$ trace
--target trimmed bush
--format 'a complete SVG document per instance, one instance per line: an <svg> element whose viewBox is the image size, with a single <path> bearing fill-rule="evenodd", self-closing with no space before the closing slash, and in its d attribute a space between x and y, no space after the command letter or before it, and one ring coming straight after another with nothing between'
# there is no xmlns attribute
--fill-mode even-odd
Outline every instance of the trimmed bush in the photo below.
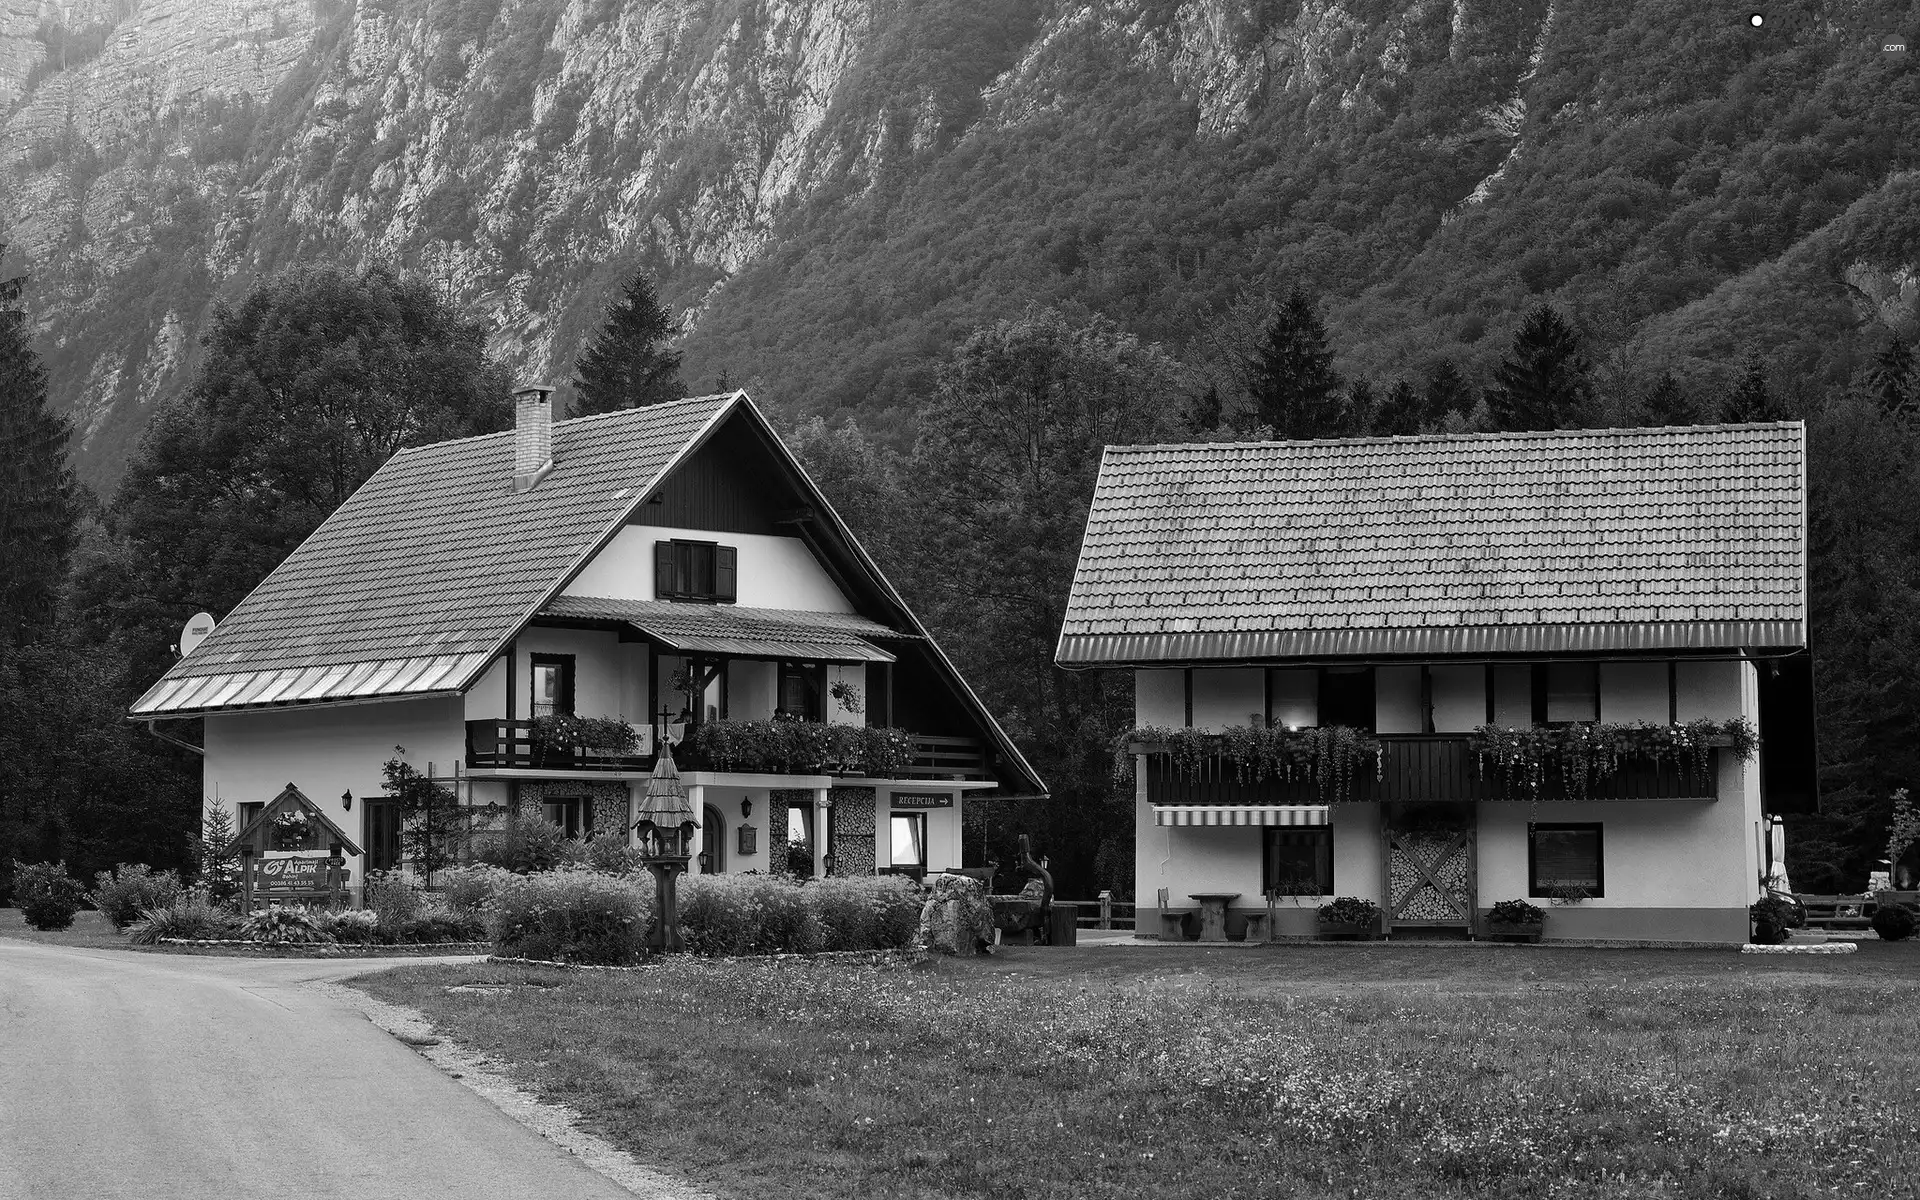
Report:
<svg viewBox="0 0 1920 1200"><path fill-rule="evenodd" d="M1900 903L1882 903L1876 910L1872 923L1873 930L1884 941L1902 941L1914 935L1917 923L1914 911Z"/></svg>
<svg viewBox="0 0 1920 1200"><path fill-rule="evenodd" d="M329 941L314 918L304 908L270 908L255 913L242 921L240 929L242 937L266 944L275 944Z"/></svg>
<svg viewBox="0 0 1920 1200"><path fill-rule="evenodd" d="M92 903L119 932L140 919L145 911L170 908L183 892L183 886L177 874L170 870L155 873L147 864L122 864L111 871L102 871L96 874L96 887L91 896Z"/></svg>
<svg viewBox="0 0 1920 1200"><path fill-rule="evenodd" d="M48 931L69 928L86 895L83 885L68 874L64 863L23 864L16 860L12 897L27 923L37 930Z"/></svg>
<svg viewBox="0 0 1920 1200"><path fill-rule="evenodd" d="M163 939L228 939L240 936L240 920L231 911L216 905L200 891L188 891L168 906L143 912L140 920L132 924L128 932L129 941L135 944L152 945Z"/></svg>
<svg viewBox="0 0 1920 1200"><path fill-rule="evenodd" d="M504 882L513 878L513 874L500 867L483 863L470 866L445 869L438 874L440 898L451 913L479 916L491 905Z"/></svg>
<svg viewBox="0 0 1920 1200"><path fill-rule="evenodd" d="M642 956L651 903L651 889L583 868L566 868L507 881L497 893L494 942L496 953L507 956L602 965L620 965L636 961Z"/></svg>
<svg viewBox="0 0 1920 1200"><path fill-rule="evenodd" d="M689 950L697 954L723 956L792 952L813 953L824 947L825 935L817 910L807 903L801 886L771 875L688 875L678 882L682 933Z"/></svg>
<svg viewBox="0 0 1920 1200"><path fill-rule="evenodd" d="M906 948L917 935L924 896L919 888L903 877L828 878L799 889L807 906L817 917L822 930L822 949L830 951Z"/></svg>

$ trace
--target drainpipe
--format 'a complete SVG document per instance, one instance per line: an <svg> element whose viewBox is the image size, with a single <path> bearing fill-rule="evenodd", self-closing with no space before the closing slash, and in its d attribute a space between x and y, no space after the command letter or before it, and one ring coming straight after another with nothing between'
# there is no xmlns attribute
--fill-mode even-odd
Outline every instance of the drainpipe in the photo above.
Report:
<svg viewBox="0 0 1920 1200"><path fill-rule="evenodd" d="M194 745L162 732L157 729L158 717L145 722L147 731L153 736L158 739L199 755L204 756L206 752L203 747Z"/></svg>

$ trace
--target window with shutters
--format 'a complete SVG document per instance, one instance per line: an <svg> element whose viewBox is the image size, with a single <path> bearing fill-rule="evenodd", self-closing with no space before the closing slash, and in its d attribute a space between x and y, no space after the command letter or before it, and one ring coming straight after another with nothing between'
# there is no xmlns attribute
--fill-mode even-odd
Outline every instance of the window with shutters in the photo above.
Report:
<svg viewBox="0 0 1920 1200"><path fill-rule="evenodd" d="M712 603L734 603L737 598L737 548L716 543L676 540L655 542L655 577L657 598Z"/></svg>

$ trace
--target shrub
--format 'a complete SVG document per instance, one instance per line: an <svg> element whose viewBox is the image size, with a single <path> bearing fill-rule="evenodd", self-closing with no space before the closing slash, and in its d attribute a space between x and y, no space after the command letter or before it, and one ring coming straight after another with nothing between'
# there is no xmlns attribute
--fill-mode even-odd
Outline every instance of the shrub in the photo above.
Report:
<svg viewBox="0 0 1920 1200"><path fill-rule="evenodd" d="M163 939L225 939L239 937L241 923L235 914L213 902L205 893L196 890L184 893L167 906L142 912L140 920L132 925L128 932L129 941L135 944L152 945Z"/></svg>
<svg viewBox="0 0 1920 1200"><path fill-rule="evenodd" d="M423 913L393 930L393 941L402 944L432 944L456 942L465 943L484 941L487 936L487 924L483 917L474 912L433 911Z"/></svg>
<svg viewBox="0 0 1920 1200"><path fill-rule="evenodd" d="M1872 928L1881 939L1887 941L1900 941L1912 936L1915 932L1917 923L1914 911L1903 904L1895 903L1881 903L1872 918Z"/></svg>
<svg viewBox="0 0 1920 1200"><path fill-rule="evenodd" d="M96 876L96 887L91 896L92 903L118 931L141 919L142 912L170 907L182 895L183 885L174 871L155 872L145 864L123 864L110 871L101 871Z"/></svg>
<svg viewBox="0 0 1920 1200"><path fill-rule="evenodd" d="M339 943L362 945L378 943L381 939L378 913L368 909L331 910L314 916L315 928L326 938Z"/></svg>
<svg viewBox="0 0 1920 1200"><path fill-rule="evenodd" d="M497 894L494 941L496 953L518 957L615 966L635 961L642 955L651 903L650 891L634 883L584 869L570 868L506 881Z"/></svg>
<svg viewBox="0 0 1920 1200"><path fill-rule="evenodd" d="M1380 910L1373 901L1355 897L1339 897L1318 909L1318 921L1322 923L1370 926L1379 918Z"/></svg>
<svg viewBox="0 0 1920 1200"><path fill-rule="evenodd" d="M919 889L903 877L838 878L819 881L801 889L803 900L820 921L823 950L873 950L905 947L916 937L923 897Z"/></svg>
<svg viewBox="0 0 1920 1200"><path fill-rule="evenodd" d="M1490 923L1517 924L1538 924L1544 921L1544 910L1523 899L1497 901L1490 909L1487 918Z"/></svg>
<svg viewBox="0 0 1920 1200"><path fill-rule="evenodd" d="M569 848L569 840L561 826L540 816L523 815L512 822L507 830L491 839L475 856L479 862L522 875L551 870L568 863L577 852Z"/></svg>
<svg viewBox="0 0 1920 1200"><path fill-rule="evenodd" d="M640 867L643 861L637 849L628 846L620 836L603 835L586 842L584 849L584 863L594 870L613 875L623 875L631 873Z"/></svg>
<svg viewBox="0 0 1920 1200"><path fill-rule="evenodd" d="M812 953L823 947L824 933L816 910L808 903L800 886L778 877L753 875L697 875L684 877L679 884L682 933L690 952L708 955L744 955L789 952Z"/></svg>
<svg viewBox="0 0 1920 1200"><path fill-rule="evenodd" d="M1753 941L1757 944L1780 944L1787 940L1789 930L1804 924L1804 909L1792 898L1771 893L1751 905L1749 912L1753 927Z"/></svg>
<svg viewBox="0 0 1920 1200"><path fill-rule="evenodd" d="M449 911L458 914L478 916L491 905L504 882L512 877L511 873L497 866L482 863L469 866L447 869L439 874L440 887L439 896Z"/></svg>
<svg viewBox="0 0 1920 1200"><path fill-rule="evenodd" d="M302 908L281 907L263 910L243 919L240 928L241 936L253 941L270 944L317 942L329 940L321 931L314 917Z"/></svg>
<svg viewBox="0 0 1920 1200"><path fill-rule="evenodd" d="M23 864L16 860L13 887L15 902L27 923L36 929L45 931L69 928L86 895L84 887L67 873L64 863Z"/></svg>
<svg viewBox="0 0 1920 1200"><path fill-rule="evenodd" d="M364 890L365 907L377 914L380 927L390 933L418 917L424 909L426 902L421 892L397 872L370 872Z"/></svg>

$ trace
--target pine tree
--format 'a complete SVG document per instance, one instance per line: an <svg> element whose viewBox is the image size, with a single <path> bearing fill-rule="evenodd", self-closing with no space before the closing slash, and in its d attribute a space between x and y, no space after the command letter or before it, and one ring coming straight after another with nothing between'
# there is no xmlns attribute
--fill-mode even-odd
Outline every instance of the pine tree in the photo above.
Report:
<svg viewBox="0 0 1920 1200"><path fill-rule="evenodd" d="M670 313L658 301L651 280L638 271L625 284L621 299L609 309L602 329L576 362L576 395L571 412L576 417L679 400L684 391L679 375L681 352L668 346L677 330Z"/></svg>
<svg viewBox="0 0 1920 1200"><path fill-rule="evenodd" d="M1381 405L1381 401L1371 381L1363 377L1357 377L1351 382L1347 390L1343 427L1339 432L1343 434L1370 430L1376 419Z"/></svg>
<svg viewBox="0 0 1920 1200"><path fill-rule="evenodd" d="M1407 381L1403 379L1396 382L1376 409L1372 421L1372 433L1382 436L1405 436L1419 433L1426 422L1425 404L1422 395Z"/></svg>
<svg viewBox="0 0 1920 1200"><path fill-rule="evenodd" d="M1323 325L1312 301L1297 286L1290 291L1264 333L1254 361L1250 386L1258 420L1271 428L1274 437L1284 440L1336 436L1346 431L1341 377L1334 371Z"/></svg>
<svg viewBox="0 0 1920 1200"><path fill-rule="evenodd" d="M1911 348L1896 336L1876 357L1868 375L1869 387L1885 412L1896 415L1912 412L1920 403L1920 377Z"/></svg>
<svg viewBox="0 0 1920 1200"><path fill-rule="evenodd" d="M1184 421L1187 433L1195 437L1207 436L1220 428L1223 418L1223 402L1217 385L1211 385L1189 408Z"/></svg>
<svg viewBox="0 0 1920 1200"><path fill-rule="evenodd" d="M1656 426L1674 426L1692 424L1694 419L1694 406L1671 372L1667 370L1642 399L1648 425Z"/></svg>
<svg viewBox="0 0 1920 1200"><path fill-rule="evenodd" d="M0 472L0 562L0 639L18 647L49 626L68 569L78 516L78 490L68 461L69 423L49 408L46 375L30 344L26 316L19 306L23 279L0 281L0 453L5 457Z"/></svg>
<svg viewBox="0 0 1920 1200"><path fill-rule="evenodd" d="M1541 430L1577 427L1584 419L1592 396L1591 365L1582 353L1578 333L1549 305L1540 305L1526 316L1486 398L1495 426L1502 431Z"/></svg>
<svg viewBox="0 0 1920 1200"><path fill-rule="evenodd" d="M1440 359L1428 369L1422 396L1422 425L1442 420L1450 413L1459 413L1463 418L1476 407L1472 388L1450 359Z"/></svg>
<svg viewBox="0 0 1920 1200"><path fill-rule="evenodd" d="M1744 361L1740 381L1722 409L1722 420L1729 423L1763 422L1774 419L1775 411L1773 400L1768 387L1765 368L1757 355L1749 354Z"/></svg>

